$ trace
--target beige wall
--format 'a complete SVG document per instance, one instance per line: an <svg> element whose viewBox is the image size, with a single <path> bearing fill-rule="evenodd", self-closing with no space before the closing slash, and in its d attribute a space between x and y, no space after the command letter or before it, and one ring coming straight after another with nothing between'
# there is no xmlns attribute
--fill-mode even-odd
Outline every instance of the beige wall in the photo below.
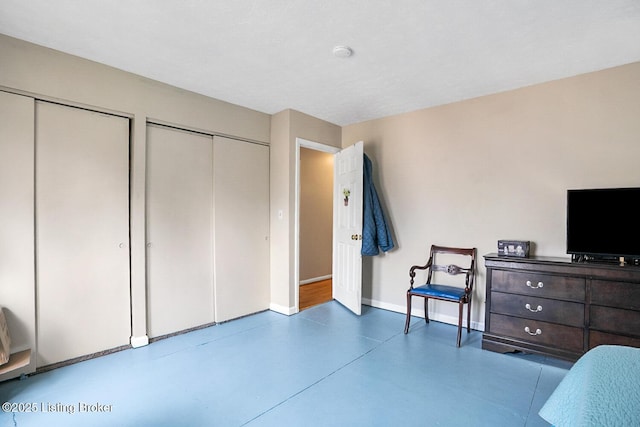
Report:
<svg viewBox="0 0 640 427"><path fill-rule="evenodd" d="M333 193L333 158L332 154L306 148L300 148L300 215L299 236L300 241L299 252L299 280L304 281L327 276L332 274Z"/></svg>
<svg viewBox="0 0 640 427"><path fill-rule="evenodd" d="M271 115L265 114L183 90L103 65L9 37L0 34L0 89L41 99L57 101L68 105L79 106L106 112L115 112L131 119L132 127L131 152L131 273L132 299L132 338L143 343L146 335L145 248L145 188L146 124L147 120L163 123L219 135L226 135L248 140L269 143ZM33 342L31 337L27 339L18 338L18 342ZM27 217L33 217L33 213L26 210L22 213ZM34 262L31 251L30 262Z"/></svg>
<svg viewBox="0 0 640 427"><path fill-rule="evenodd" d="M533 241L536 255L565 256L565 196L568 188L640 186L640 62L630 65L443 106L343 127L343 147L363 139L366 153L372 158L378 191L385 203L398 248L385 255L364 260L364 297L370 304L400 311L404 311L409 267L425 261L430 244L477 247L480 256L496 250L497 239L520 239ZM480 257L476 299L472 321L481 327L484 322L484 262ZM437 307L440 320L451 321L458 317L452 304Z"/></svg>
<svg viewBox="0 0 640 427"><path fill-rule="evenodd" d="M270 250L271 262L270 276L271 290L271 309L282 313L291 314L296 311L295 260L295 195L296 137L310 141L335 147L340 147L341 130L339 126L312 117L294 110L286 110L272 116L271 127L270 158L271 242ZM278 216L281 211L282 217Z"/></svg>
<svg viewBox="0 0 640 427"><path fill-rule="evenodd" d="M270 115L258 112L181 89L74 56L32 44L0 34L0 57L2 61L0 72L0 87L15 89L44 97L95 107L102 110L111 110L132 116L142 116L153 120L216 133L230 135L263 142L269 142Z"/></svg>

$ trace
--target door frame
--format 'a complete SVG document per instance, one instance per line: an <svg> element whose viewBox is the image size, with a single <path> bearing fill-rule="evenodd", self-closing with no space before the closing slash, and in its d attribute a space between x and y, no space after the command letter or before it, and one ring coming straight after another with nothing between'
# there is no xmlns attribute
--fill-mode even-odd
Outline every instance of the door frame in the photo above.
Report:
<svg viewBox="0 0 640 427"><path fill-rule="evenodd" d="M339 152L341 148L312 141L296 137L295 156L295 202L294 225L294 303L294 314L299 312L300 264L300 233L300 155L300 148L306 148L332 154Z"/></svg>

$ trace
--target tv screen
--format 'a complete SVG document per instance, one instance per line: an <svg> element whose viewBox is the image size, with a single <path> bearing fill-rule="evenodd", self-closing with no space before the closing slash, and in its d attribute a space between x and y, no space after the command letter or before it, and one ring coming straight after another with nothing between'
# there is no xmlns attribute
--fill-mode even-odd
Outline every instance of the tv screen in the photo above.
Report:
<svg viewBox="0 0 640 427"><path fill-rule="evenodd" d="M616 188L612 189L593 189L567 190L567 253L577 255L586 255L596 257L623 257L640 258L640 188Z"/></svg>

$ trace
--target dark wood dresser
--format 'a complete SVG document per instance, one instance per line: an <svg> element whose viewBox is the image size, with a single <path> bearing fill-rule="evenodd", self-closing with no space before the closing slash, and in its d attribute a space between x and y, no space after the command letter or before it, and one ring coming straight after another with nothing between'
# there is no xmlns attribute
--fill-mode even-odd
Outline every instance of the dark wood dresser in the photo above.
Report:
<svg viewBox="0 0 640 427"><path fill-rule="evenodd" d="M591 348L601 344L616 344L640 347L640 266L573 262L569 258L535 257L524 258L506 257L490 254L484 256L486 269L486 302L485 329L481 348L499 352L523 351L543 354L574 361Z"/></svg>

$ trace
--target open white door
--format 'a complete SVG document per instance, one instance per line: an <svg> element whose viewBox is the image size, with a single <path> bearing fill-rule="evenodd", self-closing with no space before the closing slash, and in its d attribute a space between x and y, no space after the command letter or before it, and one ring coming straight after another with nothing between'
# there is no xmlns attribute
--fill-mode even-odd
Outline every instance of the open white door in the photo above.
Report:
<svg viewBox="0 0 640 427"><path fill-rule="evenodd" d="M357 315L361 315L362 277L362 258L361 254L362 238L363 192L363 142L360 141L334 155L333 245L333 295L335 299Z"/></svg>

